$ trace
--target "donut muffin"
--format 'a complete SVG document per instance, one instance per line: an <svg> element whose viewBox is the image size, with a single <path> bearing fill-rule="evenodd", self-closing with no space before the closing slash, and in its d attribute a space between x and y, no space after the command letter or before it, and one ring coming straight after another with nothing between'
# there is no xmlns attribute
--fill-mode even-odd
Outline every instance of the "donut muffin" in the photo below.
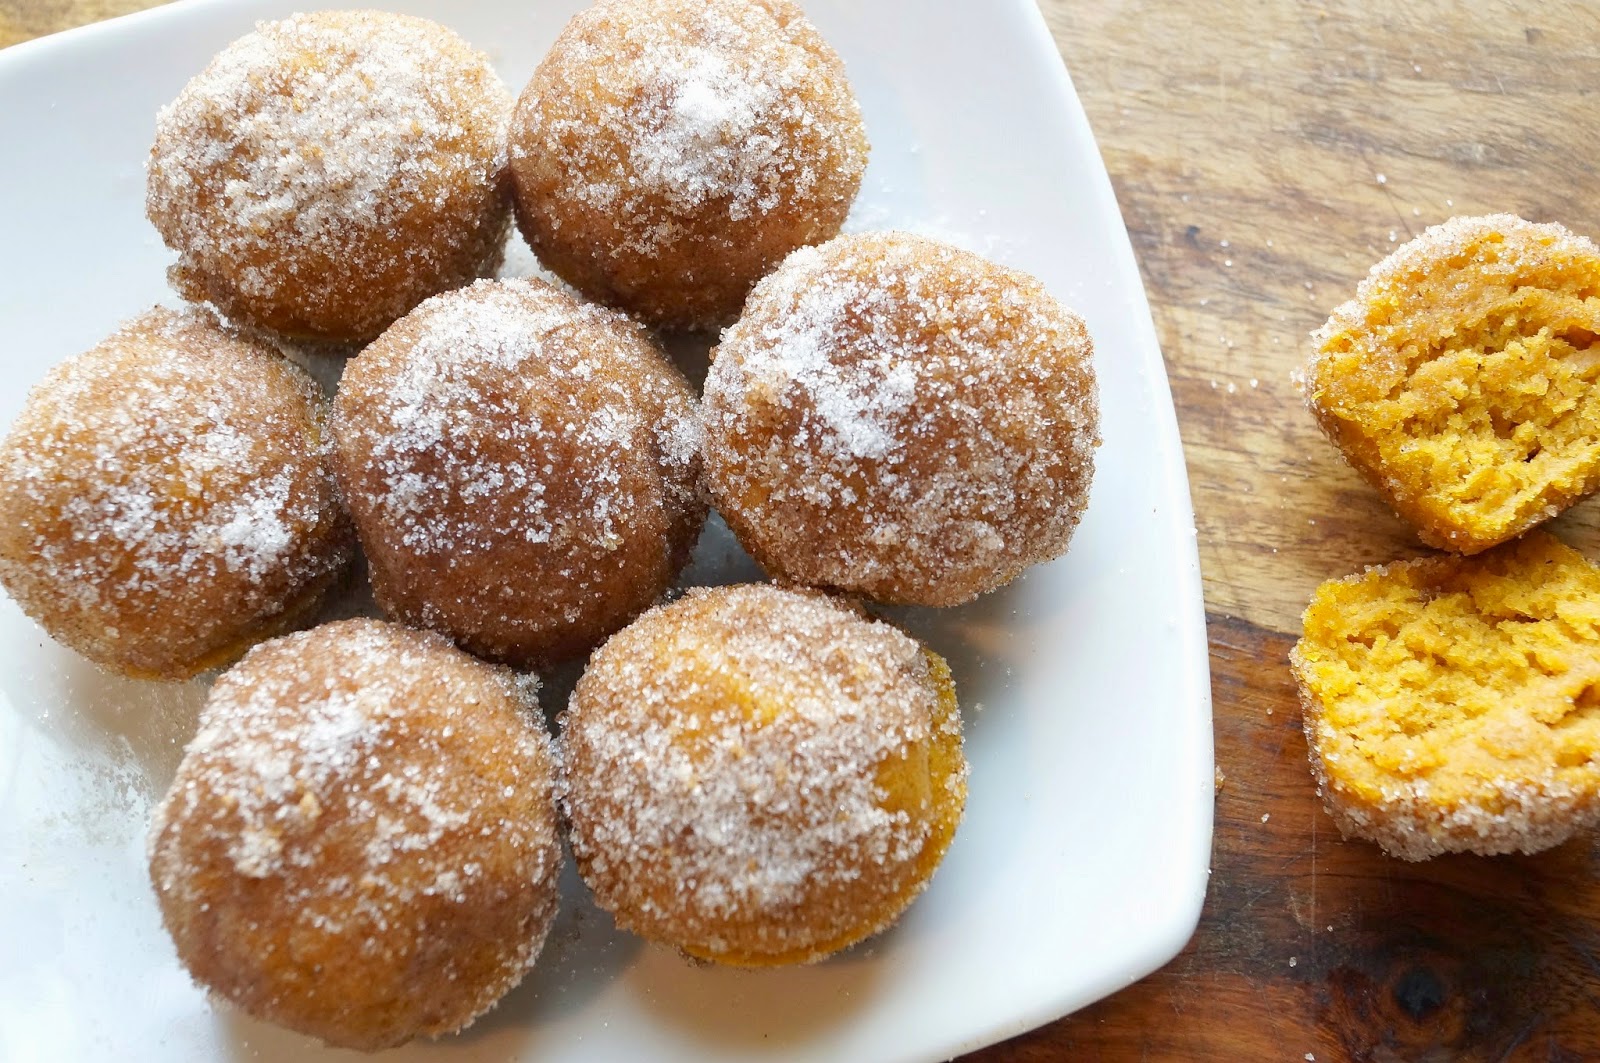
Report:
<svg viewBox="0 0 1600 1063"><path fill-rule="evenodd" d="M840 60L791 0L603 0L571 20L522 93L511 127L510 154L520 230L546 266L590 297L622 308L661 328L703 329L731 322L752 285L795 249L836 235L858 191L868 152L862 119Z"/></svg>
<svg viewBox="0 0 1600 1063"><path fill-rule="evenodd" d="M163 918L181 959L197 982L255 1016L340 1046L372 1050L461 1029L499 1000L533 964L555 915L560 860L550 744L530 692L510 671L473 660L436 635L362 618L334 623L261 645L218 680L151 830L150 872Z"/></svg>
<svg viewBox="0 0 1600 1063"><path fill-rule="evenodd" d="M1291 658L1301 695L1310 759L1326 806L1346 836L1373 840L1394 856L1416 861L1445 852L1534 852L1556 845L1600 818L1600 569L1544 532L1537 532L1474 558L1436 557L1396 563L1322 585L1312 599Z"/></svg>
<svg viewBox="0 0 1600 1063"><path fill-rule="evenodd" d="M485 58L448 29L424 19L373 11L306 13L267 23L229 45L160 112L148 167L147 214L179 261L169 270L169 281L186 299L211 302L236 321L297 338L339 343L368 340L428 296L493 272L500 260L510 214L503 151L511 97Z"/></svg>
<svg viewBox="0 0 1600 1063"><path fill-rule="evenodd" d="M1320 426L1348 460L1429 545L1465 554L1483 551L1556 514L1600 485L1600 296L1600 250L1556 224L1535 224L1504 214L1451 220L1427 231L1382 260L1314 337L1317 347L1306 373L1306 396Z"/></svg>
<svg viewBox="0 0 1600 1063"><path fill-rule="evenodd" d="M742 315L715 350L704 393L707 475L715 503L742 544L769 573L784 580L860 593L884 602L943 606L961 604L1064 552L1086 506L1099 432L1091 339L1080 318L1053 299L1035 279L932 240L897 232L845 236L795 253L753 292Z"/></svg>
<svg viewBox="0 0 1600 1063"><path fill-rule="evenodd" d="M351 526L338 500L324 436L326 402L313 380L275 351L225 329L208 312L155 309L128 322L96 347L53 368L33 390L0 449L0 582L27 614L57 639L108 669L136 677L177 680L225 663L258 641L305 621L346 567L355 545Z"/></svg>
<svg viewBox="0 0 1600 1063"><path fill-rule="evenodd" d="M547 664L586 650L655 602L686 562L707 512L701 483L700 426L690 387L639 326L616 312L585 304L541 280L483 281L424 303L348 364L334 405L335 465L368 558L375 599L388 614L445 633L476 654L520 665Z"/></svg>
<svg viewBox="0 0 1600 1063"><path fill-rule="evenodd" d="M597 901L627 929L701 959L749 967L812 962L888 927L924 888L944 855L964 809L967 775L954 690L945 663L908 636L815 593L747 585L699 591L647 613L595 652L562 719L563 808L570 821L572 852Z"/></svg>

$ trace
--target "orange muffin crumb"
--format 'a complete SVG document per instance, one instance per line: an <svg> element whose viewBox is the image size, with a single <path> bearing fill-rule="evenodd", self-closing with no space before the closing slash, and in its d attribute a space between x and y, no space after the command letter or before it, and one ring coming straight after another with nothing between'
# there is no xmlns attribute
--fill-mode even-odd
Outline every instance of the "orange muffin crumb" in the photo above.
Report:
<svg viewBox="0 0 1600 1063"><path fill-rule="evenodd" d="M1557 224L1533 224L1510 214L1455 219L1429 229L1375 266L1356 292L1314 336L1318 346L1307 370L1307 401L1321 426L1350 462L1429 545L1465 554L1483 551L1550 517L1600 486L1600 395L1593 386L1600 373L1600 249Z"/></svg>
<svg viewBox="0 0 1600 1063"><path fill-rule="evenodd" d="M1393 856L1415 861L1453 850L1491 854L1548 849L1600 818L1600 569L1547 533L1539 532L1476 558L1433 557L1383 566L1318 587L1304 616L1304 635L1291 653L1312 764L1325 804L1346 836L1372 839Z"/></svg>

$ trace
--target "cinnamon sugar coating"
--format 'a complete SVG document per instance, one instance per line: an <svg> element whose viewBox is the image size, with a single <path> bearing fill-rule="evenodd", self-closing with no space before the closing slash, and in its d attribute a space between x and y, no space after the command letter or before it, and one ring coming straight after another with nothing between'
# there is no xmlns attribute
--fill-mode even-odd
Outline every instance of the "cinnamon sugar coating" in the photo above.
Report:
<svg viewBox="0 0 1600 1063"><path fill-rule="evenodd" d="M706 380L707 475L717 507L744 546L768 572L784 580L845 590L886 602L944 606L963 603L1064 552L1086 506L1099 430L1091 340L1081 319L1050 296L1036 279L936 241L900 232L846 236L797 252L754 290L738 323L725 332Z"/></svg>
<svg viewBox="0 0 1600 1063"><path fill-rule="evenodd" d="M560 857L550 744L527 684L507 670L475 661L438 636L372 620L350 620L262 644L217 681L150 833L150 872L165 923L183 963L198 982L253 1015L341 1046L371 1050L461 1029L499 1000L533 965L555 916Z"/></svg>
<svg viewBox="0 0 1600 1063"><path fill-rule="evenodd" d="M503 150L511 97L485 57L444 27L424 19L373 10L297 14L280 22L265 22L224 49L159 115L148 169L147 214L180 260L168 271L173 286L187 299L211 302L236 321L297 338L337 342L366 341L428 296L493 272L500 260L510 213Z"/></svg>
<svg viewBox="0 0 1600 1063"><path fill-rule="evenodd" d="M887 927L924 888L945 854L965 806L967 772L954 689L943 661L900 632L816 593L749 585L690 591L685 598L647 613L596 651L562 719L563 806L571 824L574 856L597 901L628 929L702 959L749 967L813 962Z"/></svg>
<svg viewBox="0 0 1600 1063"><path fill-rule="evenodd" d="M590 297L623 308L658 327L702 330L732 321L751 286L795 248L836 235L858 191L868 152L861 116L839 58L790 0L602 0L571 20L522 93L512 121L510 151L519 226L544 264Z"/></svg>
<svg viewBox="0 0 1600 1063"><path fill-rule="evenodd" d="M53 368L33 390L0 450L0 582L22 608L54 637L108 669L143 678L182 679L236 657L251 645L304 620L345 568L355 544L326 459L325 400L312 379L274 350L222 328L208 312L156 309L129 321L99 345Z"/></svg>
<svg viewBox="0 0 1600 1063"><path fill-rule="evenodd" d="M589 305L540 280L484 281L423 303L348 364L334 405L335 467L366 551L376 601L391 616L445 633L478 655L521 665L552 662L586 650L655 602L685 565L707 511L701 480L701 426L689 385L639 326L615 311Z"/></svg>

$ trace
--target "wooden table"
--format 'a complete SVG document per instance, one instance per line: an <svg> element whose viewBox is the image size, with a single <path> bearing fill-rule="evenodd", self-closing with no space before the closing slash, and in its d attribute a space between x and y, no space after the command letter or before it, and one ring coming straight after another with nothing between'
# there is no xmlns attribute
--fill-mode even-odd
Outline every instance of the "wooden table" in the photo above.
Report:
<svg viewBox="0 0 1600 1063"><path fill-rule="evenodd" d="M1533 858L1451 858L1409 866L1339 838L1312 791L1286 657L1305 599L1320 580L1419 551L1416 541L1317 435L1290 377L1307 353L1306 337L1376 259L1423 227L1455 214L1506 210L1600 234L1600 6L1521 0L1302 3L1292 0L1042 0L1099 140L1139 257L1172 381L1197 513L1210 632L1220 790L1211 894L1195 940L1166 970L1070 1018L973 1057L984 1062L1053 1060L1600 1060L1600 850L1587 838ZM149 0L0 0L0 45L149 4ZM1557 522L1557 532L1600 557L1600 508L1590 502Z"/></svg>

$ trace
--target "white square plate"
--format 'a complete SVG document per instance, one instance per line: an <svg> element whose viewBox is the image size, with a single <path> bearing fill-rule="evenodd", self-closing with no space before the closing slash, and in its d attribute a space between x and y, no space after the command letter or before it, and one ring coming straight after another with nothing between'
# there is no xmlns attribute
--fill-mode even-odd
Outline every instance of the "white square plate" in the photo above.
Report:
<svg viewBox="0 0 1600 1063"><path fill-rule="evenodd" d="M1074 1010L1147 974L1180 950L1197 921L1209 864L1213 779L1207 654L1192 515L1170 394L1130 245L1088 126L1040 15L1029 0L809 0L811 18L845 58L866 115L874 152L852 228L910 228L942 236L1036 275L1085 316L1095 340L1105 425L1091 507L1068 556L963 609L895 613L952 662L963 699L972 772L968 817L932 887L894 930L832 961L809 968L754 973L694 967L615 930L568 870L565 908L534 974L466 1035L397 1050L394 1059L939 1059L1004 1038ZM171 777L206 683L175 687L109 679L52 642L0 597L0 1059L312 1059L313 1043L210 1004L177 964L145 878L143 837L149 806ZM157 110L230 39L301 6L292 0L192 0L0 52L0 424L8 424L43 371L170 293L163 282L166 254L143 215L143 166ZM392 7L439 19L491 54L515 89L582 0L397 0ZM720 582L750 570L713 522L690 577Z"/></svg>

